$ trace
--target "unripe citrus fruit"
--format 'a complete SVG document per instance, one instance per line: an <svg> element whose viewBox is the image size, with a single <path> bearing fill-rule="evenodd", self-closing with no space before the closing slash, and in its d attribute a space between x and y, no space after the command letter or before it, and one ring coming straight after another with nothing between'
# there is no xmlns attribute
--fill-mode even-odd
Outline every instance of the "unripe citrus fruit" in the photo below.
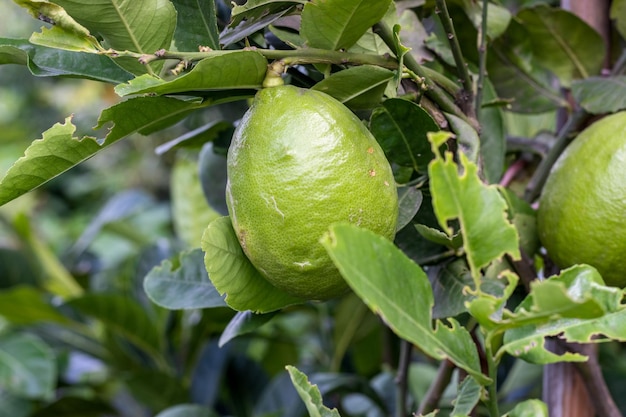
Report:
<svg viewBox="0 0 626 417"><path fill-rule="evenodd" d="M585 129L562 154L553 167L541 195L538 213L538 227L540 238L552 260L559 266L563 268L579 263L585 263L594 266L601 274L608 285L626 287L626 111L603 118Z"/></svg>
<svg viewBox="0 0 626 417"><path fill-rule="evenodd" d="M392 239L395 233L398 206L397 193L391 168L381 148L362 122L342 104L324 93L290 86L280 86L261 90L235 131L227 157L228 179L226 198L232 223L244 252L251 262L270 283L290 294L307 299L323 300L343 294L349 289L319 241L333 222L346 221L371 230Z"/></svg>

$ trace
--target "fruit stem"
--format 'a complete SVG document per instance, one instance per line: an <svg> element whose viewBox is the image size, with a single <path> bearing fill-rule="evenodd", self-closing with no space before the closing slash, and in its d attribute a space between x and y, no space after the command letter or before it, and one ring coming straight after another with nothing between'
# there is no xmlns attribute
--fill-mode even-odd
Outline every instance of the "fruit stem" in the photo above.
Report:
<svg viewBox="0 0 626 417"><path fill-rule="evenodd" d="M527 202L532 203L540 194L552 167L560 155L572 139L571 134L579 128L588 116L588 113L583 109L578 109L569 115L569 118L557 134L556 141L545 157L541 162L527 186L524 197Z"/></svg>

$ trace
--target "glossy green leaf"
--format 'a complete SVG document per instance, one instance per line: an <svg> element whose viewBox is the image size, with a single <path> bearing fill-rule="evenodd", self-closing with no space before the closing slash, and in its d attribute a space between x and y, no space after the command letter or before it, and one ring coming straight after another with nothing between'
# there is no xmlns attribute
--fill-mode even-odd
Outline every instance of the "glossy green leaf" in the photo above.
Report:
<svg viewBox="0 0 626 417"><path fill-rule="evenodd" d="M25 40L0 38L0 64L6 64L13 63L27 66L31 73L36 76L68 76L84 78L116 84L127 81L132 78L131 74L122 69L107 56L88 53L72 52L32 44Z"/></svg>
<svg viewBox="0 0 626 417"><path fill-rule="evenodd" d="M390 0L315 0L305 4L302 14L301 34L305 39L309 47L333 50L345 49L354 45L363 34L383 17L391 4Z"/></svg>
<svg viewBox="0 0 626 417"><path fill-rule="evenodd" d="M337 409L330 409L324 406L320 391L317 386L310 383L306 375L293 366L288 366L286 367L293 384L306 407L310 417L341 417Z"/></svg>
<svg viewBox="0 0 626 417"><path fill-rule="evenodd" d="M264 314L256 314L250 311L241 311L236 313L227 326L221 334L219 340L219 346L221 347L238 336L252 332L271 320L276 314L275 312Z"/></svg>
<svg viewBox="0 0 626 417"><path fill-rule="evenodd" d="M201 103L162 97L139 97L118 104L102 111L96 129L110 122L115 123L103 141L87 136L80 138L73 136L76 129L69 116L63 124L58 123L43 133L43 138L33 141L26 151L24 156L14 163L0 182L0 206L36 188L89 158L104 148L133 133L148 134L177 122L192 111L202 106Z"/></svg>
<svg viewBox="0 0 626 417"><path fill-rule="evenodd" d="M263 56L257 52L251 51L237 51L212 56L199 61L192 70L170 81L166 81L160 78L149 75L140 76L126 83L116 86L115 91L121 96L150 93L161 95L194 91L240 89L253 89L261 87L267 68L267 62Z"/></svg>
<svg viewBox="0 0 626 417"><path fill-rule="evenodd" d="M116 294L94 293L89 293L65 303L67 306L75 309L81 313L101 321L107 329L127 339L146 352L157 358L163 343L163 339L157 324L136 301L126 296Z"/></svg>
<svg viewBox="0 0 626 417"><path fill-rule="evenodd" d="M169 49L176 25L176 11L172 3L168 0L136 0L131 2L122 0L106 0L88 3L78 0L56 0L55 3L62 7L79 23L85 27L94 35L100 36L104 41L103 46L119 51L131 51L144 54L151 54L163 48ZM147 66L142 65L136 59L116 58L119 64L132 73L139 74L150 72L151 67L155 72L162 66L161 62L151 64Z"/></svg>
<svg viewBox="0 0 626 417"><path fill-rule="evenodd" d="M376 66L364 65L346 69L333 74L313 86L312 89L324 92L330 95L350 108L359 109L367 109L372 108L379 104L389 81L393 78L394 74L392 71Z"/></svg>
<svg viewBox="0 0 626 417"><path fill-rule="evenodd" d="M549 417L548 408L546 404L540 400L536 399L531 399L520 402L509 412L502 417Z"/></svg>
<svg viewBox="0 0 626 417"><path fill-rule="evenodd" d="M594 114L613 113L626 108L626 76L614 76L610 77L591 77L581 80L577 80L572 83L572 94L575 100L589 113Z"/></svg>
<svg viewBox="0 0 626 417"><path fill-rule="evenodd" d="M559 275L546 280L534 283L529 294L508 320L509 330L505 333L503 346L500 351L521 357L530 362L543 364L566 360L585 360L584 356L568 353L560 355L548 351L544 346L545 338L557 335L564 340L570 342L587 343L601 341L594 336L602 335L615 340L626 341L626 310L621 303L623 291L617 288L605 286L598 272L590 266L578 265L565 270Z"/></svg>
<svg viewBox="0 0 626 417"><path fill-rule="evenodd" d="M71 321L44 299L44 294L39 290L34 287L26 286L15 286L10 288L0 291L0 316L12 323L18 325L30 325L40 323L50 323L69 324Z"/></svg>
<svg viewBox="0 0 626 417"><path fill-rule="evenodd" d="M451 318L448 322L436 321L434 329L432 322L433 292L429 281L424 271L407 257L387 239L367 230L346 224L331 225L330 232L323 237L322 243L344 278L359 297L368 305L371 310L380 315L388 326L401 337L413 343L430 356L437 359L447 358L474 377L482 384L486 383L490 380L481 373L477 350L468 331Z"/></svg>
<svg viewBox="0 0 626 417"><path fill-rule="evenodd" d="M55 355L51 348L35 335L26 333L5 333L0 336L0 386L12 393L25 397L35 399L49 400L53 398L57 375L57 365Z"/></svg>
<svg viewBox="0 0 626 417"><path fill-rule="evenodd" d="M563 9L553 8L543 5L520 11L515 19L522 24L525 29L535 57L540 65L549 70L557 76L563 86L569 87L573 79L584 78L598 74L602 67L604 58L605 50L604 42L601 36L578 16Z"/></svg>
<svg viewBox="0 0 626 417"><path fill-rule="evenodd" d="M177 13L177 22L176 29L174 33L174 40L177 50L195 52L201 46L206 46L215 50L220 49L218 37L219 37L217 21L215 1L183 0L172 0Z"/></svg>
<svg viewBox="0 0 626 417"><path fill-rule="evenodd" d="M433 151L437 157L429 164L430 188L433 199L433 206L441 227L451 236L455 233L448 223L452 220L458 220L469 265L475 280L479 279L480 269L507 254L516 259L520 257L517 232L506 216L506 204L495 186L485 185L478 176L476 165L468 161L464 153L459 153L460 167L454 162L452 153L446 152L443 157L439 152L439 147L448 135L443 133L438 135L434 134L430 136ZM459 167L463 173L459 175Z"/></svg>
<svg viewBox="0 0 626 417"><path fill-rule="evenodd" d="M170 189L172 214L174 226L177 235L188 247L195 248L200 246L203 231L210 222L222 215L210 207L205 198L200 180L197 160L189 155L179 153L176 158L171 172Z"/></svg>
<svg viewBox="0 0 626 417"><path fill-rule="evenodd" d="M181 253L178 258L172 261L168 260L163 261L160 265L153 268L144 279L144 288L149 298L158 305L171 310L186 309L195 309L221 307L226 306L226 304L209 279L203 261L203 253L199 248L186 252Z"/></svg>
<svg viewBox="0 0 626 417"><path fill-rule="evenodd" d="M427 138L427 133L439 131L438 125L426 111L415 103L402 99L388 99L381 106L376 108L372 114L370 122L370 128L390 161L406 166L411 167L417 171L425 172L428 164L434 156Z"/></svg>
<svg viewBox="0 0 626 417"><path fill-rule="evenodd" d="M449 248L455 250L460 249L463 245L463 236L459 233L449 236L444 232L438 229L421 224L415 224L415 227L421 236L430 241Z"/></svg>
<svg viewBox="0 0 626 417"><path fill-rule="evenodd" d="M210 279L221 295L226 295L225 302L235 310L242 311L250 310L259 313L265 313L277 310L290 305L299 303L303 301L285 293L270 284L254 267L245 255L234 231L229 217L221 217L210 223L204 233L202 240L202 248L205 252L205 264Z"/></svg>
<svg viewBox="0 0 626 417"><path fill-rule="evenodd" d="M211 409L205 406L196 404L179 404L162 411L154 417L213 417L217 416Z"/></svg>
<svg viewBox="0 0 626 417"><path fill-rule="evenodd" d="M421 191L415 187L408 186L398 188L398 212L399 210L398 216L397 231L408 225L413 220L419 209L423 200L423 195Z"/></svg>
<svg viewBox="0 0 626 417"><path fill-rule="evenodd" d="M487 55L487 72L500 98L511 101L510 109L517 112L530 113L543 113L568 105L560 93L552 84L552 78L548 70L542 67L533 53L533 49L525 27L513 19L504 34L494 42L490 44Z"/></svg>
<svg viewBox="0 0 626 417"><path fill-rule="evenodd" d="M505 158L507 147L503 111L500 107L481 107L478 112L478 119L481 127L480 136L480 154L482 161L483 174L488 183L497 183L501 179L505 164ZM491 82L487 78L483 80L483 103L497 99L497 95Z"/></svg>
<svg viewBox="0 0 626 417"><path fill-rule="evenodd" d="M454 402L454 407L451 413L452 416L469 416L474 408L478 403L481 397L482 391L482 387L478 384L474 378L465 378L459 385L457 397Z"/></svg>

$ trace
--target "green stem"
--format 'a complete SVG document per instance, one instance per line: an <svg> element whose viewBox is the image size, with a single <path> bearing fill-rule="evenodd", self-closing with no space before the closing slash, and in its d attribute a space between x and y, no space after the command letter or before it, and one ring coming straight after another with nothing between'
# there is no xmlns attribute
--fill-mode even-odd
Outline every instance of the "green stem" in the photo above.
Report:
<svg viewBox="0 0 626 417"><path fill-rule="evenodd" d="M472 81L459 44L453 23L448 11L445 0L436 0L436 12L438 13L449 42L459 77L461 80L466 94L468 106L471 107L473 92L473 88Z"/></svg>
<svg viewBox="0 0 626 417"><path fill-rule="evenodd" d="M413 55L409 53L404 56L404 62L405 66L423 79L427 89L425 93L431 100L438 104L443 111L449 113L453 114L468 123L478 131L479 127L476 120L467 116L446 93L443 89L433 81L427 72L417 61ZM390 49L395 50L393 33L389 26L382 22L378 22L374 27L375 31Z"/></svg>
<svg viewBox="0 0 626 417"><path fill-rule="evenodd" d="M398 69L398 63L394 58L370 54L354 53L311 48L306 48L291 50L274 50L255 48L249 48L248 50L257 52L268 59L272 59L283 60L285 64L292 65L310 63L347 64L370 65L378 66L389 69ZM147 64L153 61L161 59L173 59L183 61L192 62L199 61L206 58L217 56L221 56L241 52L241 50L214 50L198 52L181 52L161 50L152 55L141 54L129 51L117 51L109 50L104 53L113 57L131 57L139 59L142 63Z"/></svg>
<svg viewBox="0 0 626 417"><path fill-rule="evenodd" d="M487 52L487 38L488 0L483 0L482 5L482 17L480 38L480 42L478 50L479 56L479 68L476 92L475 103L474 105L477 112L479 112L482 106L484 82L486 72Z"/></svg>
<svg viewBox="0 0 626 417"><path fill-rule="evenodd" d="M489 376L492 381L488 388L488 394L487 405L489 412L490 417L499 417L498 399L497 394L497 372L498 366L493 354L489 341L485 342L485 354L487 361L488 370Z"/></svg>

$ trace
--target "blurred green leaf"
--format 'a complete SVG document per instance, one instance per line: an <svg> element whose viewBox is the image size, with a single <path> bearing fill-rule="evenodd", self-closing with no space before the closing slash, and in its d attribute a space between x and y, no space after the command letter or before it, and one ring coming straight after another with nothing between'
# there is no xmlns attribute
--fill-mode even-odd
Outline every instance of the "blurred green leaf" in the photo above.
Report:
<svg viewBox="0 0 626 417"><path fill-rule="evenodd" d="M466 377L459 385L457 397L454 403L454 407L451 413L452 416L469 416L476 405L477 405L481 397L482 391L482 387L478 384L474 378Z"/></svg>
<svg viewBox="0 0 626 417"><path fill-rule="evenodd" d="M505 414L503 417L549 417L548 409L546 404L540 400L536 399L531 399L520 402L510 412Z"/></svg>
<svg viewBox="0 0 626 417"><path fill-rule="evenodd" d="M415 103L402 99L389 99L373 111L370 122L370 128L391 162L411 167L417 171L425 172L428 164L434 156L427 138L427 133L439 131L438 125L426 111Z"/></svg>
<svg viewBox="0 0 626 417"><path fill-rule="evenodd" d="M178 237L189 247L194 248L200 246L203 231L210 222L222 215L210 207L205 198L200 180L197 160L182 153L178 153L171 171L170 189L173 223Z"/></svg>
<svg viewBox="0 0 626 417"><path fill-rule="evenodd" d="M540 5L532 8L522 10L517 14L516 19L525 29L537 63L556 75L563 86L569 87L573 79L584 78L598 74L602 67L605 51L604 40L599 34L579 17L567 10Z"/></svg>
<svg viewBox="0 0 626 417"><path fill-rule="evenodd" d="M158 360L160 356L160 350L163 345L163 340L159 326L156 320L150 317L138 302L124 295L108 293L88 293L65 303L67 306L75 309L81 313L101 321L107 329L125 338Z"/></svg>
<svg viewBox="0 0 626 417"><path fill-rule="evenodd" d="M448 113L444 113L449 123L450 130L455 133L457 143L460 151L462 151L471 163L479 165L480 140L478 133L471 125L459 117Z"/></svg>
<svg viewBox="0 0 626 417"><path fill-rule="evenodd" d="M506 215L506 204L495 186L487 186L478 178L476 165L468 161L464 153L459 153L460 167L453 161L452 153L446 152L443 157L439 152L439 148L448 136L444 133L430 135L433 150L436 154L436 159L429 164L430 187L433 198L433 206L441 227L451 236L455 233L447 223L452 220L458 220L469 265L475 280L479 279L481 268L509 253L514 258L520 258L517 230L508 221ZM458 174L460 168L463 174Z"/></svg>
<svg viewBox="0 0 626 417"><path fill-rule="evenodd" d="M66 51L32 44L25 40L4 38L0 38L0 64L6 64L13 63L27 66L31 73L36 76L68 76L84 78L115 84L127 81L133 76L114 63L112 59L106 56L88 53Z"/></svg>
<svg viewBox="0 0 626 417"><path fill-rule="evenodd" d="M145 54L151 54L163 48L169 49L176 25L176 11L172 3L167 0L137 0L130 2L119 0L86 3L75 0L56 0L55 3L62 7L79 23L85 27L94 35L103 37L103 46L119 51L129 51ZM162 62L153 63L148 66L143 65L133 58L117 58L116 62L129 71L136 74L148 73L152 67L155 72L162 66Z"/></svg>
<svg viewBox="0 0 626 417"><path fill-rule="evenodd" d="M213 417L217 416L211 409L205 406L196 404L181 404L169 408L159 413L154 417Z"/></svg>
<svg viewBox="0 0 626 417"><path fill-rule="evenodd" d="M144 406L156 411L162 410L173 404L179 404L191 401L186 381L181 380L181 378L171 374L145 367L141 369L127 372L124 379L124 384L128 388L134 399Z"/></svg>
<svg viewBox="0 0 626 417"><path fill-rule="evenodd" d="M368 109L377 105L381 100L386 87L389 81L393 78L394 74L392 71L376 66L366 65L352 67L335 73L314 85L312 89L324 92L330 95L350 108L359 109Z"/></svg>
<svg viewBox="0 0 626 417"><path fill-rule="evenodd" d="M587 112L594 114L613 113L626 108L626 76L614 76L610 77L591 77L573 82L571 91L574 98Z"/></svg>
<svg viewBox="0 0 626 417"><path fill-rule="evenodd" d="M203 253L199 248L188 252L181 253L174 263L168 259L164 261L149 272L144 281L144 289L152 301L158 305L171 310L210 308L227 306L209 279L203 261Z"/></svg>
<svg viewBox="0 0 626 417"><path fill-rule="evenodd" d="M407 186L409 187L398 187L398 202L399 208L397 230L401 229L408 225L413 219L419 210L420 207L423 200L423 193L415 187Z"/></svg>
<svg viewBox="0 0 626 417"><path fill-rule="evenodd" d="M483 107L478 110L478 118L481 127L480 136L480 155L482 160L483 174L488 183L496 183L501 179L505 164L505 157L507 149L506 138L507 131L505 129L503 111L500 107ZM493 100L498 98L494 88L489 79L485 78L483 81L483 103Z"/></svg>
<svg viewBox="0 0 626 417"><path fill-rule="evenodd" d="M339 412L335 409L330 409L324 406L320 392L316 385L312 385L309 381L306 375L293 366L287 366L286 368L289 373L292 382L308 411L310 417L340 417Z"/></svg>
<svg viewBox="0 0 626 417"><path fill-rule="evenodd" d="M290 305L299 303L303 301L285 293L270 284L254 267L245 255L234 231L229 217L221 217L210 223L204 233L202 240L202 248L205 252L205 265L211 280L220 294L226 295L225 302L235 310L242 311L250 310L259 313L265 313L277 310Z"/></svg>
<svg viewBox="0 0 626 417"><path fill-rule="evenodd" d="M0 292L0 315L10 322L19 325L27 325L45 322L50 322L64 324L69 324L71 321L48 302L45 301L43 292L31 286L16 286Z"/></svg>
<svg viewBox="0 0 626 417"><path fill-rule="evenodd" d="M6 390L0 390L0 403L2 406L0 409L0 417L27 417L31 416L35 408L35 403L27 398L13 394Z"/></svg>
<svg viewBox="0 0 626 417"><path fill-rule="evenodd" d="M146 74L138 77L126 83L115 86L115 91L121 96L150 93L161 95L194 91L238 89L252 89L261 87L267 68L267 61L260 53L252 51L235 51L209 57L201 60L188 72L170 81L166 81L160 78Z"/></svg>
<svg viewBox="0 0 626 417"><path fill-rule="evenodd" d="M271 320L276 314L275 312L264 314L256 314L250 311L241 311L236 313L222 333L221 333L219 341L220 348L233 339L241 335L249 333L254 331L264 324Z"/></svg>
<svg viewBox="0 0 626 417"><path fill-rule="evenodd" d="M433 330L432 323L433 292L429 281L422 269L408 258L388 240L370 231L346 224L331 225L329 233L322 238L322 243L344 278L371 310L380 315L388 326L401 337L413 343L430 356L437 359L447 358L474 377L482 384L490 381L481 372L476 347L469 333L452 318L446 323L437 320Z"/></svg>
<svg viewBox="0 0 626 417"><path fill-rule="evenodd" d="M22 333L5 333L0 336L0 386L14 394L33 399L49 400L53 398L57 375L57 365L55 355L51 348L36 336L32 334Z"/></svg>
<svg viewBox="0 0 626 417"><path fill-rule="evenodd" d="M333 50L345 49L355 44L358 40L369 28L382 19L391 4L391 0L315 0L305 4L302 14L301 34L305 39L309 47Z"/></svg>
<svg viewBox="0 0 626 417"><path fill-rule="evenodd" d="M225 156L216 153L215 148L211 142L202 147L199 157L198 167L199 171L199 177L204 195L210 207L222 215L227 215L228 211L225 196L227 180L227 161Z"/></svg>
<svg viewBox="0 0 626 417"><path fill-rule="evenodd" d="M610 18L615 21L615 26L623 38L626 38L626 0L612 0L610 8Z"/></svg>
<svg viewBox="0 0 626 417"><path fill-rule="evenodd" d="M66 417L100 417L112 414L116 412L110 405L101 400L94 398L89 399L85 398L69 396L64 396L53 402L45 405L39 409L29 417L57 417L61 416Z"/></svg>
<svg viewBox="0 0 626 417"><path fill-rule="evenodd" d="M172 2L176 10L177 18L176 29L174 33L174 40L177 50L182 51L196 52L200 46L207 46L214 50L220 50L215 1L183 0L173 0Z"/></svg>

